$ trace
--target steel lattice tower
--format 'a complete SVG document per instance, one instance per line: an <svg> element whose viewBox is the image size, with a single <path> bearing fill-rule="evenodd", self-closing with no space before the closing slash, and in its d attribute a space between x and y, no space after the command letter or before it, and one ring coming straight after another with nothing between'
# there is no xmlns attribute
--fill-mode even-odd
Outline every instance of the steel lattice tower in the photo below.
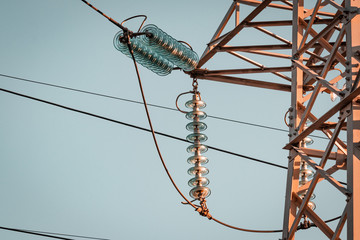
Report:
<svg viewBox="0 0 360 240"><path fill-rule="evenodd" d="M346 222L347 239L360 240L360 89L359 85L360 39L360 9L360 0L346 0L342 1L328 0L307 1L303 0L290 1L286 0L275 1L267 0L234 0L209 43L199 62L197 69L189 73L195 78L243 85L280 91L291 92L291 105L288 113L289 143L283 148L289 150L287 183L283 227L283 239L295 239L296 230L302 218L306 216L330 239L338 239ZM335 230L331 229L320 216L309 207L308 203L317 184L323 180L332 185L334 190L342 193L345 201L343 212ZM214 70L201 68L220 52L228 53L237 59L255 66L254 68L241 68L221 70ZM273 39L277 40L280 44L269 44L244 46L235 42L246 28L258 31ZM303 146L304 139L314 131L323 133L328 139L326 148L314 149ZM317 117L312 108L318 104L319 93L329 93L333 98L337 96L339 100L332 103L329 96L329 108ZM288 60L288 64L284 66L274 61L275 66L267 67L252 59L249 55L258 55ZM303 185L299 185L300 163L304 162L315 171L312 180ZM264 80L257 80L239 77L246 73L271 73L275 78ZM292 19L278 20L274 14L266 14L268 10L286 12ZM339 170L346 171L347 183L342 183L332 175ZM291 40L277 34L282 28L291 28ZM252 7L246 16L240 20L240 9ZM235 18L235 27L229 22L231 18ZM307 193L299 198L299 192ZM230 31L223 30L230 26Z"/></svg>

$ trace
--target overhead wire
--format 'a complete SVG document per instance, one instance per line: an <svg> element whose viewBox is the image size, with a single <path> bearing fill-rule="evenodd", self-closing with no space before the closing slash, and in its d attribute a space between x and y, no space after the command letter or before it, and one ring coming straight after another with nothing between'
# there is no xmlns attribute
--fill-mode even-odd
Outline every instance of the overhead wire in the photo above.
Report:
<svg viewBox="0 0 360 240"><path fill-rule="evenodd" d="M30 79L13 76L8 75L0 73L1 78L2 77L11 78L11 79L18 80L35 84L43 85L66 90L97 96L107 98L123 101L138 104L144 104L140 101L138 101L125 98L117 97L109 95L78 89L59 85L48 83L32 80ZM207 115L209 119L210 118L216 119L224 121L251 126L256 127L283 132L288 133L288 130L283 129L264 125L260 124L251 123L243 121L212 115ZM163 109L174 111L179 111L175 108L173 108L155 104L148 103L147 105L150 106ZM308 135L316 138L328 140L328 139L329 138L320 136L314 135Z"/></svg>
<svg viewBox="0 0 360 240"><path fill-rule="evenodd" d="M23 229L16 228L12 228L1 226L0 225L0 229L9 231L13 231L22 233L34 235L51 238L66 240L73 240L73 239L62 237L58 237L60 236L73 237L86 239L101 240L111 240L106 238L91 237L87 236L70 234L60 233L49 232L33 230Z"/></svg>
<svg viewBox="0 0 360 240"><path fill-rule="evenodd" d="M44 231L33 230L23 229L18 229L21 230L29 232L44 234L49 234L53 235L64 236L80 238L86 239L99 240L111 240L107 238L92 237L80 235L69 234L61 233L48 232Z"/></svg>
<svg viewBox="0 0 360 240"><path fill-rule="evenodd" d="M24 230L13 228L4 227L0 226L0 229L10 231L18 232L26 234L34 235L44 237L57 239L66 240L74 240L76 239L62 237L58 236L51 235L42 233L39 233L31 231Z"/></svg>
<svg viewBox="0 0 360 240"><path fill-rule="evenodd" d="M2 88L0 88L0 91L6 92L15 95L40 102L68 110L97 118L122 125L140 130L148 132L152 132L149 129L120 121L95 114L81 110L73 108L45 100L37 98L27 95L12 91ZM236 153L226 150L211 146L206 146L210 149L239 157L258 162L272 166L284 169L287 169L287 167L259 159L244 155ZM180 141L188 143L190 143L188 140L168 134L157 131L154 131L156 134L162 136Z"/></svg>

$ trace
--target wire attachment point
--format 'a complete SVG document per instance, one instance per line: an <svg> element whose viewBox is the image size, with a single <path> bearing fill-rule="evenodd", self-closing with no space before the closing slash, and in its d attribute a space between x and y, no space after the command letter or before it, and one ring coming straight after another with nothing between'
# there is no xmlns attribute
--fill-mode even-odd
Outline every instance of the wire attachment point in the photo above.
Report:
<svg viewBox="0 0 360 240"><path fill-rule="evenodd" d="M210 213L209 214L209 209L207 208L206 201L205 199L201 199L200 202L201 207L196 208L195 211L199 212L200 215L206 217L210 220L212 219L212 217Z"/></svg>

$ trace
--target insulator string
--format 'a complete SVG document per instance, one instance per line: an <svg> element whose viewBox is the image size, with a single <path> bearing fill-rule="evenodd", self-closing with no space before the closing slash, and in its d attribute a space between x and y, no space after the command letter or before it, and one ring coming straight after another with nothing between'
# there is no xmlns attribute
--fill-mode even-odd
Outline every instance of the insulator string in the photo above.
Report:
<svg viewBox="0 0 360 240"><path fill-rule="evenodd" d="M127 35L128 39L127 45L133 61L137 77L140 90L144 105L144 106L148 121L151 131L154 143L158 154L162 164L170 180L174 187L186 202L194 208L197 209L198 207L194 205L191 201L187 199L177 186L170 173L166 165L161 153L157 140L152 124L146 101L142 84L139 71L137 65L134 54L133 53L132 48L129 37Z"/></svg>

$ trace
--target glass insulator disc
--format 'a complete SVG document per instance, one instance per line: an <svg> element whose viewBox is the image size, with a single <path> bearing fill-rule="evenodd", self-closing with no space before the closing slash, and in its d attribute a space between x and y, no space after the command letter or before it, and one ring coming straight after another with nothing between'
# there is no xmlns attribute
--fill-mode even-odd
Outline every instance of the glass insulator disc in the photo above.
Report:
<svg viewBox="0 0 360 240"><path fill-rule="evenodd" d="M201 111L190 111L192 112L188 112L186 115L186 118L190 120L192 120L196 118L199 118L199 120L202 120L206 118L207 116L207 114L205 112Z"/></svg>
<svg viewBox="0 0 360 240"><path fill-rule="evenodd" d="M188 169L188 173L189 175L193 175L195 176L197 174L206 175L210 172L209 171L206 167L200 166L194 166L196 167L192 167Z"/></svg>
<svg viewBox="0 0 360 240"><path fill-rule="evenodd" d="M192 132L195 131L203 131L207 129L207 125L205 123L201 122L191 122L186 125L186 129Z"/></svg>
<svg viewBox="0 0 360 240"><path fill-rule="evenodd" d="M186 102L185 105L187 108L194 109L192 108L196 107L200 109L202 109L206 107L206 103L204 101L200 100L190 100Z"/></svg>
<svg viewBox="0 0 360 240"><path fill-rule="evenodd" d="M304 176L309 179L312 179L314 175L314 171L310 169L301 169L300 172L300 176Z"/></svg>
<svg viewBox="0 0 360 240"><path fill-rule="evenodd" d="M308 207L313 210L317 209L316 208L316 204L314 202L310 201L308 203Z"/></svg>
<svg viewBox="0 0 360 240"><path fill-rule="evenodd" d="M189 145L191 146L187 147L187 152L192 153L199 151L197 152L202 153L203 153L207 152L208 148L207 146L200 144L192 144L194 145Z"/></svg>
<svg viewBox="0 0 360 240"><path fill-rule="evenodd" d="M189 134L186 138L188 141L193 142L197 141L202 142L206 141L208 138L205 134L199 133L191 133L193 134Z"/></svg>
<svg viewBox="0 0 360 240"><path fill-rule="evenodd" d="M303 199L305 196L307 192L307 190L303 190L303 191L298 192L298 196ZM310 198L310 200L312 200L316 198L316 195L314 194L312 194Z"/></svg>
<svg viewBox="0 0 360 240"><path fill-rule="evenodd" d="M310 179L307 179L305 176L304 178L300 178L299 182L299 186L303 186L304 185L310 181Z"/></svg>
<svg viewBox="0 0 360 240"><path fill-rule="evenodd" d="M202 186L206 186L211 182L205 177L196 177L194 178L193 178L188 181L188 185L191 187Z"/></svg>
<svg viewBox="0 0 360 240"><path fill-rule="evenodd" d="M205 164L209 162L208 158L204 156L199 155L197 156L192 156L187 159L187 162L190 164L197 164L195 163Z"/></svg>
<svg viewBox="0 0 360 240"><path fill-rule="evenodd" d="M203 199L208 197L211 193L210 189L207 187L199 186L197 187L196 187L192 189L191 189L190 193L189 193L192 198L197 199Z"/></svg>
<svg viewBox="0 0 360 240"><path fill-rule="evenodd" d="M306 145L311 145L315 142L314 141L313 139L309 137L305 137L304 140L303 140Z"/></svg>

